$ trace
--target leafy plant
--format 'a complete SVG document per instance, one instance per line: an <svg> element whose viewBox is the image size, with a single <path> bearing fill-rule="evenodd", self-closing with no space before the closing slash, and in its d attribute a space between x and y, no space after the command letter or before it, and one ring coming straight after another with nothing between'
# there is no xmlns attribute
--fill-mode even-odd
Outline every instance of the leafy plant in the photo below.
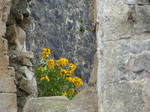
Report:
<svg viewBox="0 0 150 112"><path fill-rule="evenodd" d="M80 26L79 32L80 31L82 33L86 32L85 31L85 27L84 26Z"/></svg>
<svg viewBox="0 0 150 112"><path fill-rule="evenodd" d="M65 58L61 58L58 60L51 59L47 59L49 56L51 52L51 50L46 48L43 48L43 50L41 54L42 61L40 65L35 70L35 75L37 80L37 84L38 88L39 96L57 96L64 95L69 98L67 99L72 99L75 95L79 93L79 89L82 84L82 79L78 78L80 77L75 77L73 74L74 70L76 69L76 65L75 65L71 63L66 59Z"/></svg>
<svg viewBox="0 0 150 112"><path fill-rule="evenodd" d="M80 23L83 23L85 21L83 20L85 19L81 18L79 19Z"/></svg>

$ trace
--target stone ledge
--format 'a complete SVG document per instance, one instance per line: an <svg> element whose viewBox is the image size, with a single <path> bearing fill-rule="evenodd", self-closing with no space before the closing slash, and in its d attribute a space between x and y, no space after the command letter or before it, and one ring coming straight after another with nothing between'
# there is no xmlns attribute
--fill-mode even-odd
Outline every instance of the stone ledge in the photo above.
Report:
<svg viewBox="0 0 150 112"><path fill-rule="evenodd" d="M15 93L0 93L0 112L17 112L17 105L16 102L17 104L16 98L17 100L16 95Z"/></svg>

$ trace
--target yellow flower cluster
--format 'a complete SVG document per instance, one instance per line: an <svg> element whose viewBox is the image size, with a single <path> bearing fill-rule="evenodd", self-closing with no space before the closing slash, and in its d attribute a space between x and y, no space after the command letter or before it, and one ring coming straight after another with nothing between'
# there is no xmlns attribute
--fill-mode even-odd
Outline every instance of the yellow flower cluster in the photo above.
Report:
<svg viewBox="0 0 150 112"><path fill-rule="evenodd" d="M70 82L74 83L75 87L78 88L82 85L83 82L81 81L83 80L77 77L71 78L73 77L66 77L66 79L69 83Z"/></svg>
<svg viewBox="0 0 150 112"><path fill-rule="evenodd" d="M40 79L40 81L45 80L49 82L50 80L47 75L43 75Z"/></svg>
<svg viewBox="0 0 150 112"><path fill-rule="evenodd" d="M73 82L73 78L71 77L66 77L66 80L69 82Z"/></svg>
<svg viewBox="0 0 150 112"><path fill-rule="evenodd" d="M62 69L60 71L60 76L64 75L71 76L73 71L75 70L76 66L77 65L75 65L71 63L70 63L68 67L70 70ZM60 64L59 63L59 65L60 65Z"/></svg>
<svg viewBox="0 0 150 112"><path fill-rule="evenodd" d="M68 70L62 69L60 71L60 76L65 75L68 73Z"/></svg>
<svg viewBox="0 0 150 112"><path fill-rule="evenodd" d="M52 95L50 96L57 95L64 95L69 98L67 99L71 99L80 91L78 91L83 82L82 83L82 79L75 77L73 73L77 66L72 63L68 63L70 62L65 58L61 58L57 60L48 58L51 53L51 50L47 48L43 48L41 53L41 57L42 59L40 65L35 71L36 72L35 75L37 77L37 81L39 81L39 83L37 83L39 91L39 95L42 96L46 95L44 96Z"/></svg>
<svg viewBox="0 0 150 112"><path fill-rule="evenodd" d="M37 70L42 71L44 71L44 67L41 66L37 68Z"/></svg>
<svg viewBox="0 0 150 112"><path fill-rule="evenodd" d="M78 77L74 77L73 80L74 82L72 83L74 83L76 88L79 88L82 84L83 82L81 81L83 80Z"/></svg>
<svg viewBox="0 0 150 112"><path fill-rule="evenodd" d="M71 76L72 75L72 71L64 69L61 69L60 72L60 76L64 75Z"/></svg>
<svg viewBox="0 0 150 112"><path fill-rule="evenodd" d="M71 62L68 67L72 73L76 68L76 65L72 64Z"/></svg>
<svg viewBox="0 0 150 112"><path fill-rule="evenodd" d="M48 69L53 69L54 67L54 59L53 59L46 60L46 63L48 67Z"/></svg>
<svg viewBox="0 0 150 112"><path fill-rule="evenodd" d="M68 64L68 60L65 58L60 58L60 59L56 61L56 66L61 67L66 66Z"/></svg>
<svg viewBox="0 0 150 112"><path fill-rule="evenodd" d="M51 52L51 50L46 48L41 49L44 51L41 53L41 54L42 57L40 58L44 59L49 56L49 55Z"/></svg>
<svg viewBox="0 0 150 112"><path fill-rule="evenodd" d="M62 95L67 95L67 93L66 92L62 92Z"/></svg>

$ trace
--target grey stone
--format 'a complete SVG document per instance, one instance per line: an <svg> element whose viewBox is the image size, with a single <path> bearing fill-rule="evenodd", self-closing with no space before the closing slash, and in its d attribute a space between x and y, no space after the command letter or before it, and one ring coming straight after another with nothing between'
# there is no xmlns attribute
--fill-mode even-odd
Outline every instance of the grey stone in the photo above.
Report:
<svg viewBox="0 0 150 112"><path fill-rule="evenodd" d="M126 3L131 4L136 4L143 5L149 3L149 1L147 0L126 0Z"/></svg>
<svg viewBox="0 0 150 112"><path fill-rule="evenodd" d="M17 98L15 93L0 93L0 100L1 98L0 103L1 107L0 105L0 111L3 112L17 112L17 100L16 102Z"/></svg>
<svg viewBox="0 0 150 112"><path fill-rule="evenodd" d="M25 105L23 112L67 112L67 109L69 100L64 96L54 96L52 97L42 97L29 99Z"/></svg>
<svg viewBox="0 0 150 112"><path fill-rule="evenodd" d="M30 82L32 80L34 76L34 72L29 70L27 67L28 66L23 66L19 68L19 71L25 75L25 78L26 76L28 80L29 78Z"/></svg>
<svg viewBox="0 0 150 112"><path fill-rule="evenodd" d="M144 54L137 55L134 60L134 63L132 67L132 71L135 72L140 72L145 71L150 72L150 53L142 53Z"/></svg>
<svg viewBox="0 0 150 112"><path fill-rule="evenodd" d="M128 112L143 112L143 107L144 103L142 97L142 84L139 80L139 82L134 81L128 82L125 81L125 82L112 83L108 84L102 88L102 89L101 93L106 95L102 97L101 101L104 102L106 103L100 107L103 108L103 109L108 111L109 112L119 112L123 111ZM99 112L101 110L100 108Z"/></svg>
<svg viewBox="0 0 150 112"><path fill-rule="evenodd" d="M149 7L149 1L133 0L116 0L118 1L104 0L100 1L96 0L96 11L98 12L98 16L96 21L99 23L96 28L97 34L97 42L98 72L97 71L98 78L97 82L98 92L98 111L101 112L149 112L149 106L148 108L149 102L145 99L149 99L149 91L145 91L149 84L144 80L149 78L149 48L149 37L150 39L149 32L149 10L148 5ZM126 4L130 1L136 2L134 4Z"/></svg>
<svg viewBox="0 0 150 112"><path fill-rule="evenodd" d="M35 98L37 95L37 87L36 89L35 85L33 85L31 81L25 78L21 78L23 79L19 81L19 89L20 89L24 91L30 95L34 96Z"/></svg>
<svg viewBox="0 0 150 112"><path fill-rule="evenodd" d="M149 26L150 28L150 19L149 21L150 15L150 9L148 5L143 5L145 6L135 6L135 10L136 16L135 14L136 21L135 25L134 23L135 31L137 34L140 34L144 32L149 32L150 30Z"/></svg>
<svg viewBox="0 0 150 112"><path fill-rule="evenodd" d="M26 14L23 16L29 17L29 16L31 12L30 11L28 2L25 0L19 0L18 4L17 5L17 9L21 12L19 13Z"/></svg>
<svg viewBox="0 0 150 112"><path fill-rule="evenodd" d="M30 62L30 58L29 58L22 56L18 56L16 60L17 60L18 64L22 65L23 66L32 67L32 63Z"/></svg>
<svg viewBox="0 0 150 112"><path fill-rule="evenodd" d="M68 100L67 97L63 96L54 96L46 97L32 98L27 101L23 110L25 110L22 112L50 112L48 111L53 112L97 112L98 106L97 108L97 103L96 88L94 87L89 87L91 88L87 88L82 91L72 100Z"/></svg>

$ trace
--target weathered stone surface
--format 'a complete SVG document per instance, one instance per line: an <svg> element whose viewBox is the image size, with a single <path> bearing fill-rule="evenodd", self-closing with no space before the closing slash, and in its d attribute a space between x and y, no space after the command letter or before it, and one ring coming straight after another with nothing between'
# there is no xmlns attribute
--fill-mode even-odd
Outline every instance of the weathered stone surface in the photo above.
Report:
<svg viewBox="0 0 150 112"><path fill-rule="evenodd" d="M84 82L88 82L90 76L91 68L92 70L93 58L96 50L95 39L95 35L91 27L91 23L88 17L88 6L91 1L92 0L75 0L77 1L69 0L70 1L63 0L59 0L55 1L51 0L47 1L47 0L43 1L37 0L35 1L36 5L31 9L31 24L28 30L27 31L28 35L27 36L27 50L30 50L34 52L36 60L37 59L39 59L39 52L41 52L41 48L45 48L46 47L52 49L52 53L51 56L56 59L60 57L68 58L69 59L71 63L73 63L77 65L77 69L75 70L75 74L81 77L84 81ZM85 27L85 32L81 34L80 29L81 27Z"/></svg>
<svg viewBox="0 0 150 112"><path fill-rule="evenodd" d="M24 14L25 14L28 18L30 14L30 10L29 5L27 0L19 0L19 3L18 1L16 8L21 12L19 13Z"/></svg>
<svg viewBox="0 0 150 112"><path fill-rule="evenodd" d="M149 5L149 1L143 0L144 1L138 0L119 0L113 1L107 0L97 1L96 0L97 7L97 21L99 22L97 32L98 52L97 50L98 62L98 78L97 82L99 102L98 104L99 108L99 112L149 112L149 107L150 103L145 99L149 99L149 92L145 89L149 85L145 79L150 76L149 69L150 62L149 61L150 43L149 38L150 40L149 31L149 13L150 9L146 6Z"/></svg>
<svg viewBox="0 0 150 112"><path fill-rule="evenodd" d="M57 96L45 97L33 98L29 99L25 105L24 110L23 112L54 112L96 112L98 111L97 104L97 97L95 92L95 88L89 88L84 90L76 96L73 100L69 100L64 96Z"/></svg>
<svg viewBox="0 0 150 112"><path fill-rule="evenodd" d="M144 95L143 99L145 103L144 107L144 111L147 112L149 112L150 110L150 105L149 107L150 103L150 77L146 77L145 80L144 88L143 91Z"/></svg>
<svg viewBox="0 0 150 112"><path fill-rule="evenodd" d="M16 89L16 87L14 83L14 72L13 68L9 67L8 68L9 63L8 50L8 44L6 39L4 39L6 31L6 24L10 10L12 2L12 0L0 0L0 112L17 112Z"/></svg>
<svg viewBox="0 0 150 112"><path fill-rule="evenodd" d="M35 98L37 95L37 89L35 85L33 85L33 83L29 80L25 78L23 78L20 80L18 86L19 84L19 89L23 90L24 91L30 95L34 96Z"/></svg>
<svg viewBox="0 0 150 112"><path fill-rule="evenodd" d="M0 67L1 69L4 68L2 69L6 68L7 70L9 63L9 59L7 50L8 48L7 40L1 37L0 38L0 52L1 50L0 55Z"/></svg>
<svg viewBox="0 0 150 112"><path fill-rule="evenodd" d="M16 91L16 87L14 83L14 72L15 71L11 70L11 68L7 68L6 70L0 70L0 92L11 93L15 93Z"/></svg>
<svg viewBox="0 0 150 112"><path fill-rule="evenodd" d="M0 93L0 100L1 98L0 103L0 112L17 112L17 106L16 102L18 101L16 101L17 97L16 99L16 94L14 93Z"/></svg>
<svg viewBox="0 0 150 112"><path fill-rule="evenodd" d="M17 51L15 48L14 50L12 46L10 49L10 51L12 54L13 55L18 55L15 57L19 56L24 57L31 59L34 58L33 52L29 51L24 51L26 52L22 51Z"/></svg>
<svg viewBox="0 0 150 112"><path fill-rule="evenodd" d="M143 112L143 105L144 105L142 96L143 92L142 93L143 85L144 83L140 82L142 81L129 81L131 82L121 81L123 82L119 81L121 82L111 83L104 86L101 92L102 96L100 102L103 102L103 105L101 105L101 109L98 111L101 111L102 107L105 111L112 112L118 112L122 111L129 112Z"/></svg>
<svg viewBox="0 0 150 112"><path fill-rule="evenodd" d="M132 71L136 73L146 71L147 73L148 71L150 75L150 60L149 62L150 58L150 51L149 53L147 52L144 53L142 53L138 55L134 58L134 62L132 67Z"/></svg>
<svg viewBox="0 0 150 112"><path fill-rule="evenodd" d="M6 30L6 25L5 25L7 21L8 16L10 12L11 2L11 0L4 0L6 1L2 0L1 0L0 5L1 9L0 7L1 10L0 11L1 16L0 17L0 28L1 26L0 31L0 37L3 36L4 37Z"/></svg>
<svg viewBox="0 0 150 112"><path fill-rule="evenodd" d="M17 62L21 64L23 66L32 67L32 63L30 62L30 58L28 58L24 56L18 56L17 58Z"/></svg>
<svg viewBox="0 0 150 112"><path fill-rule="evenodd" d="M15 25L11 25L7 27L7 32L6 36L8 40L9 44L14 45L16 45L16 48L14 49L25 51L25 43L26 33L23 31L25 30L23 30L19 27Z"/></svg>
<svg viewBox="0 0 150 112"><path fill-rule="evenodd" d="M26 75L24 76L26 77L31 81L32 80L34 76L34 72L29 70L27 67L28 66L23 66L19 68L19 70L22 74Z"/></svg>
<svg viewBox="0 0 150 112"><path fill-rule="evenodd" d="M50 112L48 111L53 112L67 112L69 103L69 100L64 96L55 96L51 97L42 97L29 99L25 105L23 112Z"/></svg>
<svg viewBox="0 0 150 112"><path fill-rule="evenodd" d="M9 45L9 49L10 63L9 65L14 67L15 71L15 81L17 92L17 100L18 112L22 112L22 109L24 105L28 98L29 97L36 97L37 95L37 90L35 78L33 76L33 72L29 71L32 70L32 64L30 59L33 59L34 57L32 52L28 51L26 51L25 41L26 39L26 34L24 30L26 26L30 23L29 17L30 15L30 11L28 2L31 2L31 0L12 0L12 3L11 12L8 19L7 23L7 27L6 38L8 41ZM23 69L20 70L21 66Z"/></svg>
<svg viewBox="0 0 150 112"><path fill-rule="evenodd" d="M148 6L149 2L146 3L145 1L145 5L141 6L135 6L135 12L136 14L134 18L136 18L135 22L137 22L134 24L135 32L138 34L140 34L144 32L150 32L150 19L149 21L150 15L150 8L149 4Z"/></svg>
<svg viewBox="0 0 150 112"><path fill-rule="evenodd" d="M76 112L98 112L98 105L97 92L96 87L92 86L94 87L89 87L85 89L84 89L77 95L76 95L74 99L70 101L68 108L69 106L69 108L68 112L70 112L72 109L72 111L74 110Z"/></svg>
<svg viewBox="0 0 150 112"><path fill-rule="evenodd" d="M149 1L147 0L126 0L125 3L134 4L145 5L149 3Z"/></svg>

